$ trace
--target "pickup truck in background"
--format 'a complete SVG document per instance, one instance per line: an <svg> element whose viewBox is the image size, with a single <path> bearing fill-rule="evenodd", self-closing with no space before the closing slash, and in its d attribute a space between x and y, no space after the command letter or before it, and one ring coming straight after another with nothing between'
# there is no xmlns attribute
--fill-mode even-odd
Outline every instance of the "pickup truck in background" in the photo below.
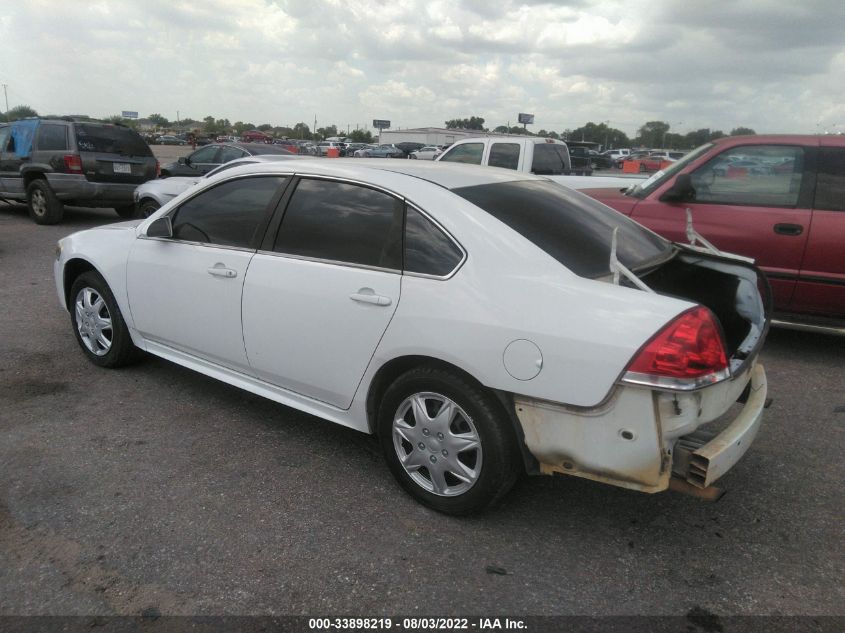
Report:
<svg viewBox="0 0 845 633"><path fill-rule="evenodd" d="M616 176L606 177L585 175L583 171L573 170L569 149L565 142L554 139L538 137L490 136L463 139L453 144L435 160L446 163L452 162L502 168L545 176L550 179L575 189L586 187L626 187L646 178L638 176L628 177Z"/></svg>
<svg viewBox="0 0 845 633"><path fill-rule="evenodd" d="M673 241L686 241L688 209L695 231L719 250L751 257L766 273L773 291L775 324L845 333L845 136L756 135L723 138L699 147L665 169L627 189L581 187L582 191Z"/></svg>

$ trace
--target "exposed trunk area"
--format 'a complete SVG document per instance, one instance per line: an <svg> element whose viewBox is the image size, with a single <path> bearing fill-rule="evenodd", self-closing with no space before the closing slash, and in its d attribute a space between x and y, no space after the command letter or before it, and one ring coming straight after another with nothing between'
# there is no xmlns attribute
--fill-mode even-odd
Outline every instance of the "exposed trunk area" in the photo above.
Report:
<svg viewBox="0 0 845 633"><path fill-rule="evenodd" d="M761 344L766 329L771 300L768 284L760 270L750 264L725 257L699 253L685 248L667 263L640 276L641 280L657 293L689 300L707 306L716 316L722 325L733 370L739 365Z"/></svg>

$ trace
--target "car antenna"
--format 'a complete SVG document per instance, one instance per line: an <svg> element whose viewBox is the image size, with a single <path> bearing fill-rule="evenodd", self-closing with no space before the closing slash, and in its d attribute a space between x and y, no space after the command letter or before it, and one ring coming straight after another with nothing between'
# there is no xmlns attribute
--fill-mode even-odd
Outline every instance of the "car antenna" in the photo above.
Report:
<svg viewBox="0 0 845 633"><path fill-rule="evenodd" d="M698 241L705 249L717 255L722 255L723 253L716 247L700 234L698 233L694 227L692 217L692 212L690 208L686 208L686 237L691 246L695 246Z"/></svg>
<svg viewBox="0 0 845 633"><path fill-rule="evenodd" d="M653 293L654 291L643 282L631 271L618 260L617 255L618 231L619 227L615 227L612 232L612 236L609 267L610 271L613 275L613 283L618 286L622 275L637 287L642 290Z"/></svg>

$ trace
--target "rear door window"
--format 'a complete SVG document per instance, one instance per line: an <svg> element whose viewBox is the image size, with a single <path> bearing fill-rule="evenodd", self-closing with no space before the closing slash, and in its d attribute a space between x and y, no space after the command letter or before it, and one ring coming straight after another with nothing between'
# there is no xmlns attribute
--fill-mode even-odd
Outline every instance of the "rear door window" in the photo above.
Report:
<svg viewBox="0 0 845 633"><path fill-rule="evenodd" d="M449 150L440 160L444 162L453 162L480 165L482 161L484 143L465 143L467 144L458 145Z"/></svg>
<svg viewBox="0 0 845 633"><path fill-rule="evenodd" d="M286 208L273 251L296 256L401 271L402 255L403 202L383 192L358 185L318 179L301 179Z"/></svg>
<svg viewBox="0 0 845 633"><path fill-rule="evenodd" d="M153 156L152 151L144 140L134 131L125 127L112 125L77 123L74 126L79 151L84 151L115 154L126 156Z"/></svg>
<svg viewBox="0 0 845 633"><path fill-rule="evenodd" d="M520 151L520 145L515 143L492 143L488 161L488 165L491 166L516 170L518 167Z"/></svg>
<svg viewBox="0 0 845 633"><path fill-rule="evenodd" d="M66 151L68 148L67 127L64 125L44 123L39 127L36 144L37 149L43 151Z"/></svg>
<svg viewBox="0 0 845 633"><path fill-rule="evenodd" d="M815 196L814 208L824 210L845 211L845 148L836 148L822 147L819 151L818 173Z"/></svg>
<svg viewBox="0 0 845 633"><path fill-rule="evenodd" d="M561 175L567 173L567 152L565 146L554 144L535 144L532 166L532 173L540 175Z"/></svg>

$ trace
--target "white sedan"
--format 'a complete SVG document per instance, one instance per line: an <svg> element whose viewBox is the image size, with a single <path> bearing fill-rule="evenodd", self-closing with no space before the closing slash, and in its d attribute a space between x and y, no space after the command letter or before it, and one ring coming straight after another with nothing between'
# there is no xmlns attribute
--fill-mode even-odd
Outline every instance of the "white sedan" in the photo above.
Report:
<svg viewBox="0 0 845 633"><path fill-rule="evenodd" d="M437 146L426 146L412 152L409 156L411 159L430 160L434 160L444 151Z"/></svg>
<svg viewBox="0 0 845 633"><path fill-rule="evenodd" d="M148 218L79 232L59 241L54 271L58 294L82 351L96 366L118 367L134 360L140 349L297 409L379 437L388 466L407 492L440 512L459 514L481 510L505 495L520 472L573 475L646 492L677 488L707 495L750 446L759 427L766 397L765 372L757 360L769 324L759 271L749 262L670 243L590 198L545 179L512 171L414 161L376 160L363 162L304 159L234 167L200 182ZM738 400L744 403L729 421L722 415Z"/></svg>

